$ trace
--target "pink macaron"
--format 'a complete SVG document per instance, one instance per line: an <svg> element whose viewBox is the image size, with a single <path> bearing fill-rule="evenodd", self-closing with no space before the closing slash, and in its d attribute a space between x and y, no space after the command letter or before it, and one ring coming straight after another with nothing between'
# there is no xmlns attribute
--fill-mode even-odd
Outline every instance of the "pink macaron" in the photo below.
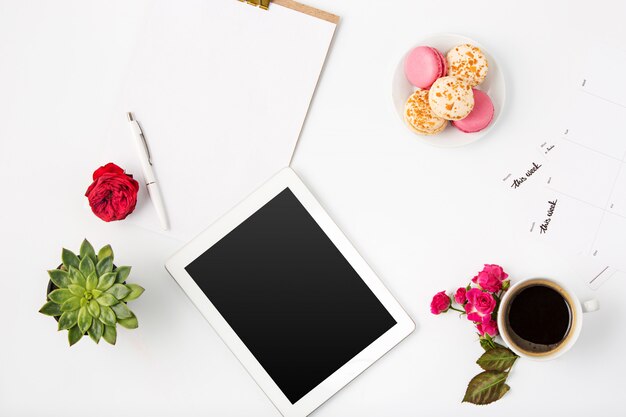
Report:
<svg viewBox="0 0 626 417"><path fill-rule="evenodd" d="M409 82L416 87L423 89L429 89L434 82L439 78L445 76L447 72L447 59L435 48L424 46L418 46L411 51L407 56L404 63L405 74Z"/></svg>
<svg viewBox="0 0 626 417"><path fill-rule="evenodd" d="M474 99L474 107L467 117L460 120L456 120L451 123L458 129L466 133L471 133L478 132L486 128L492 122L494 115L494 106L489 96L481 90L473 89Z"/></svg>

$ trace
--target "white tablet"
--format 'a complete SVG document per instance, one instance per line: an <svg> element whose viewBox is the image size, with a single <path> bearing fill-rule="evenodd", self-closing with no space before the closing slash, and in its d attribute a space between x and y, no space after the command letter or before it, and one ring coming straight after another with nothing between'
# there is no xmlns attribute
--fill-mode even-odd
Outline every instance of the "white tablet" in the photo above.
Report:
<svg viewBox="0 0 626 417"><path fill-rule="evenodd" d="M414 323L292 170L288 168L283 170L187 245L166 262L166 268L283 415L287 417L301 417L309 414L414 330Z"/></svg>

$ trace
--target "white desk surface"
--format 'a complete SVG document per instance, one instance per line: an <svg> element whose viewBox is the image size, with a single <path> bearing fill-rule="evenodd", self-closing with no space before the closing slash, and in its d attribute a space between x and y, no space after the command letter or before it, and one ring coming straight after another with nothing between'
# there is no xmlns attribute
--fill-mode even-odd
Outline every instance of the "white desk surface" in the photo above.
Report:
<svg viewBox="0 0 626 417"><path fill-rule="evenodd" d="M626 280L616 276L594 293L580 284L589 272L575 260L519 238L511 219L515 204L493 178L507 157L553 129L555 118L562 114L565 77L578 41L589 36L626 41L625 3L617 1L528 1L515 4L499 1L419 1L307 0L311 4L339 14L342 20L293 160L292 165L417 323L417 331L314 413L318 416L414 416L566 414L571 415L616 415L624 408L620 388L626 371L624 327ZM83 196L91 171L102 161L99 151L111 116L107 111L115 97L149 1L0 1L0 220L1 297L0 364L0 416L232 416L279 417L277 411L164 270L163 263L181 244L126 223L104 224L85 209ZM484 408L460 403L467 381L480 371L474 362L482 352L468 323L453 316L434 317L428 311L430 299L437 290L452 289L471 278L484 262L502 263L513 279L542 275L557 277L576 287L582 297L597 296L602 310L586 317L582 335L572 351L556 361L541 363L519 360L509 380L512 389L502 401ZM399 56L422 37L439 32L461 33L481 41L499 61L507 78L508 104L498 126L482 141L461 149L438 149L423 144L400 124L390 102L390 78ZM57 265L61 246L76 248L85 235L96 245L112 243L120 263L133 265L133 278L148 289L134 305L141 326L135 331L120 331L117 347L83 341L70 349L50 318L36 313L45 299L46 269Z"/></svg>

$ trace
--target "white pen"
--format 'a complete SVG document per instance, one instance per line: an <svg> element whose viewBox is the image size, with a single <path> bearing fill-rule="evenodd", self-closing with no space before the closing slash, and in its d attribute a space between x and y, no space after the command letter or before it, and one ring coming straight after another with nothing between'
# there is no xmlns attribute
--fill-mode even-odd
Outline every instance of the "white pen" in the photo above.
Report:
<svg viewBox="0 0 626 417"><path fill-rule="evenodd" d="M138 123L134 118L132 113L128 111L127 116L131 126L131 131L132 131L146 183L147 189L164 231L169 229L168 221L162 196L155 177L150 154L149 149L141 128Z"/></svg>

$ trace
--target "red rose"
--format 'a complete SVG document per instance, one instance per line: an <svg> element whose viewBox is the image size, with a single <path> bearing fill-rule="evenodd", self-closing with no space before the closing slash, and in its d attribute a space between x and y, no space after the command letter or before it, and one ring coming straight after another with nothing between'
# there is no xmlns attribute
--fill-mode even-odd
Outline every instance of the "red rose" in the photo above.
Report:
<svg viewBox="0 0 626 417"><path fill-rule="evenodd" d="M474 322L485 323L489 321L496 306L496 301L490 293L481 291L480 289L472 288L467 293L467 304L465 305L465 309L468 319Z"/></svg>
<svg viewBox="0 0 626 417"><path fill-rule="evenodd" d="M467 294L466 296L467 291L465 287L459 287L455 293L454 298L457 303L461 305L465 304L467 300Z"/></svg>
<svg viewBox="0 0 626 417"><path fill-rule="evenodd" d="M501 266L497 265L485 264L484 269L475 276L472 280L472 282L477 283L483 289L493 293L497 292L501 290L503 281L505 281L508 276L508 274L504 272Z"/></svg>
<svg viewBox="0 0 626 417"><path fill-rule="evenodd" d="M476 326L478 332L479 332L480 336L484 336L486 334L493 337L497 335L498 331L497 322L493 320L490 320L484 323L478 323Z"/></svg>
<svg viewBox="0 0 626 417"><path fill-rule="evenodd" d="M449 297L445 291L441 291L434 296L431 302L431 313L437 315L441 313L446 312L450 307L451 301Z"/></svg>
<svg viewBox="0 0 626 417"><path fill-rule="evenodd" d="M91 209L95 215L106 222L121 220L125 218L134 211L136 205L139 186L138 182L133 179L132 175L126 174L123 169L113 163L109 163L93 172L93 182L88 188L85 195L88 198Z"/></svg>

